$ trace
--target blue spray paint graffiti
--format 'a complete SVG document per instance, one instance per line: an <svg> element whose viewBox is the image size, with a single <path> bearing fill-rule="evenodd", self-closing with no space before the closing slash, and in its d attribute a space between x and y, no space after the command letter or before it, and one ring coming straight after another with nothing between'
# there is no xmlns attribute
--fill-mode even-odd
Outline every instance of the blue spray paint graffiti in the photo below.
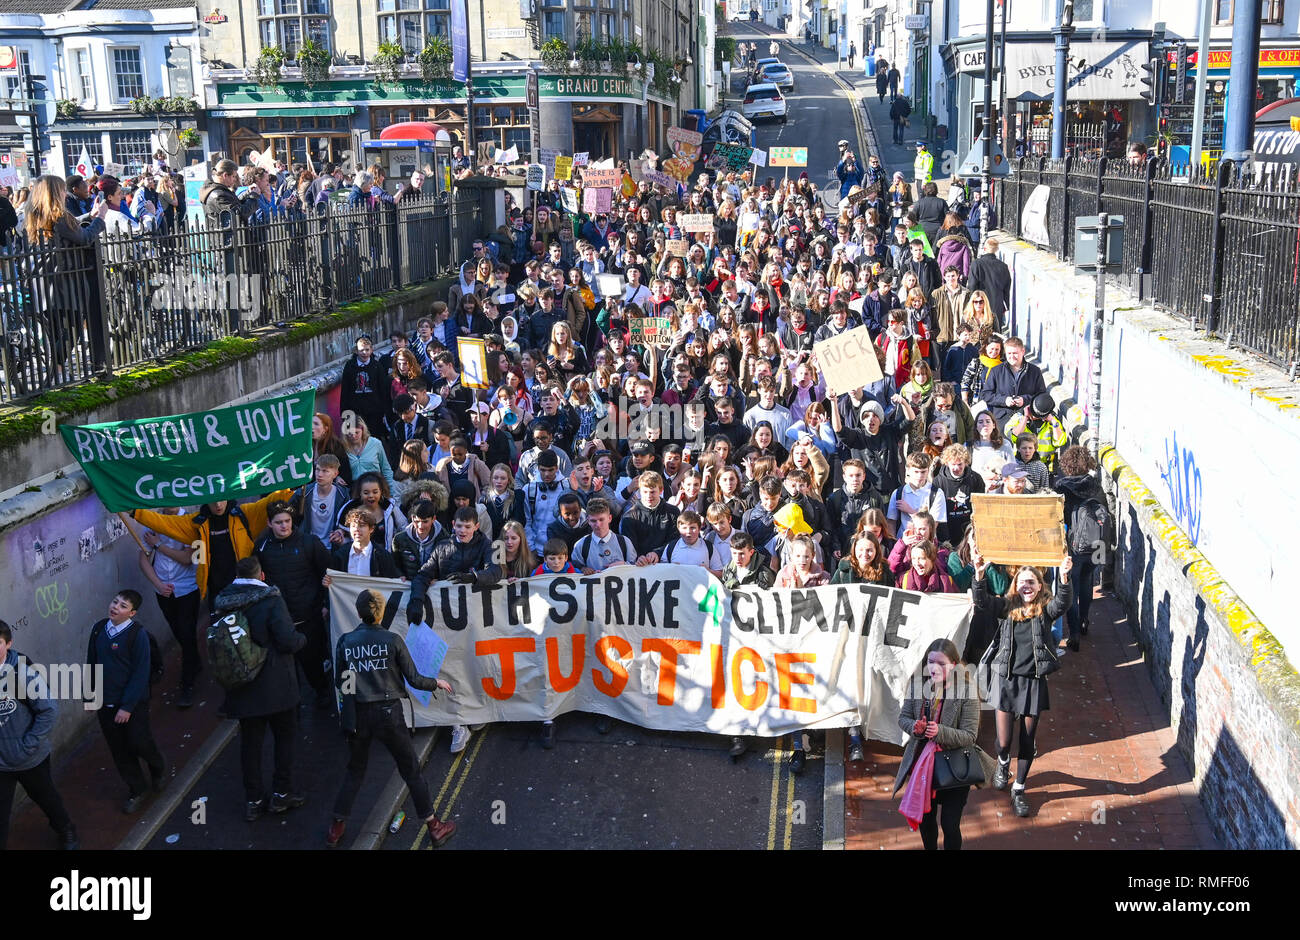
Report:
<svg viewBox="0 0 1300 940"><path fill-rule="evenodd" d="M1161 471L1161 477L1169 491L1171 508L1175 519L1186 532L1193 544L1197 544L1200 535L1202 491L1202 481L1194 453L1189 448L1179 448L1176 431L1172 438L1165 439L1165 466Z"/></svg>

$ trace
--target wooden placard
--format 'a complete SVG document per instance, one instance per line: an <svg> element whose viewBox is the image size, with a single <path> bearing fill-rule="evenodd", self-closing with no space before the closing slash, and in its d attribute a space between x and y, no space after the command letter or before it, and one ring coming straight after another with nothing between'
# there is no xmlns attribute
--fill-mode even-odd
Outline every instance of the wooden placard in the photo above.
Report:
<svg viewBox="0 0 1300 940"><path fill-rule="evenodd" d="M671 338L670 334L671 328L669 317L629 317L630 341L631 345L640 345L660 347L666 346Z"/></svg>
<svg viewBox="0 0 1300 940"><path fill-rule="evenodd" d="M987 562L1008 565L1034 565L1046 567L1058 567L1066 554L1064 522L1064 496L1057 494L971 494L973 524L975 528L977 547Z"/></svg>
<svg viewBox="0 0 1300 940"><path fill-rule="evenodd" d="M696 233L714 231L714 217L712 213L686 213L678 216L678 223L684 231Z"/></svg>
<svg viewBox="0 0 1300 940"><path fill-rule="evenodd" d="M670 255L681 258L685 258L688 250L688 240L683 238L681 239L665 239L665 251Z"/></svg>

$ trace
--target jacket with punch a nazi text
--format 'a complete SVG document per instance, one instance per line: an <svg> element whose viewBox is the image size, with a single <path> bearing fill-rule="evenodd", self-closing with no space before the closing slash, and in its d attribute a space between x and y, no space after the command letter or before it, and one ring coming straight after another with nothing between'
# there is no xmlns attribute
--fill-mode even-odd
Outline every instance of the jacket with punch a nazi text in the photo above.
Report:
<svg viewBox="0 0 1300 940"><path fill-rule="evenodd" d="M416 690L436 692L436 679L424 676L418 671L402 637L379 626L362 624L339 639L334 659L336 687L355 696L354 701L359 704L399 700L405 696L404 681ZM355 692L348 692L349 685Z"/></svg>

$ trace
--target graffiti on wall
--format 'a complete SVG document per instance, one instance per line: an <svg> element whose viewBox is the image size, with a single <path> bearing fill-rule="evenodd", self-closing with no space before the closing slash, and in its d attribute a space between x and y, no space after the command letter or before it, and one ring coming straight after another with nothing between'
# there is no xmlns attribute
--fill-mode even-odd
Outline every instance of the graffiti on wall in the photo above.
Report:
<svg viewBox="0 0 1300 940"><path fill-rule="evenodd" d="M1194 544L1198 542L1201 526L1202 480L1194 452L1189 448L1179 446L1176 430L1164 443L1165 453L1161 476L1169 494L1169 503L1172 514Z"/></svg>

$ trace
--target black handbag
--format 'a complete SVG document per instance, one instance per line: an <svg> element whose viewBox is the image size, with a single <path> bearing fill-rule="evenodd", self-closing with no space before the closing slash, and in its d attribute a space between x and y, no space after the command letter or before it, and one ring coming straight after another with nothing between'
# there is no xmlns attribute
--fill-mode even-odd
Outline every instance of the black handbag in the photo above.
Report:
<svg viewBox="0 0 1300 940"><path fill-rule="evenodd" d="M981 786L987 781L975 745L958 749L935 751L932 776L932 787L936 790L942 790L965 786Z"/></svg>

